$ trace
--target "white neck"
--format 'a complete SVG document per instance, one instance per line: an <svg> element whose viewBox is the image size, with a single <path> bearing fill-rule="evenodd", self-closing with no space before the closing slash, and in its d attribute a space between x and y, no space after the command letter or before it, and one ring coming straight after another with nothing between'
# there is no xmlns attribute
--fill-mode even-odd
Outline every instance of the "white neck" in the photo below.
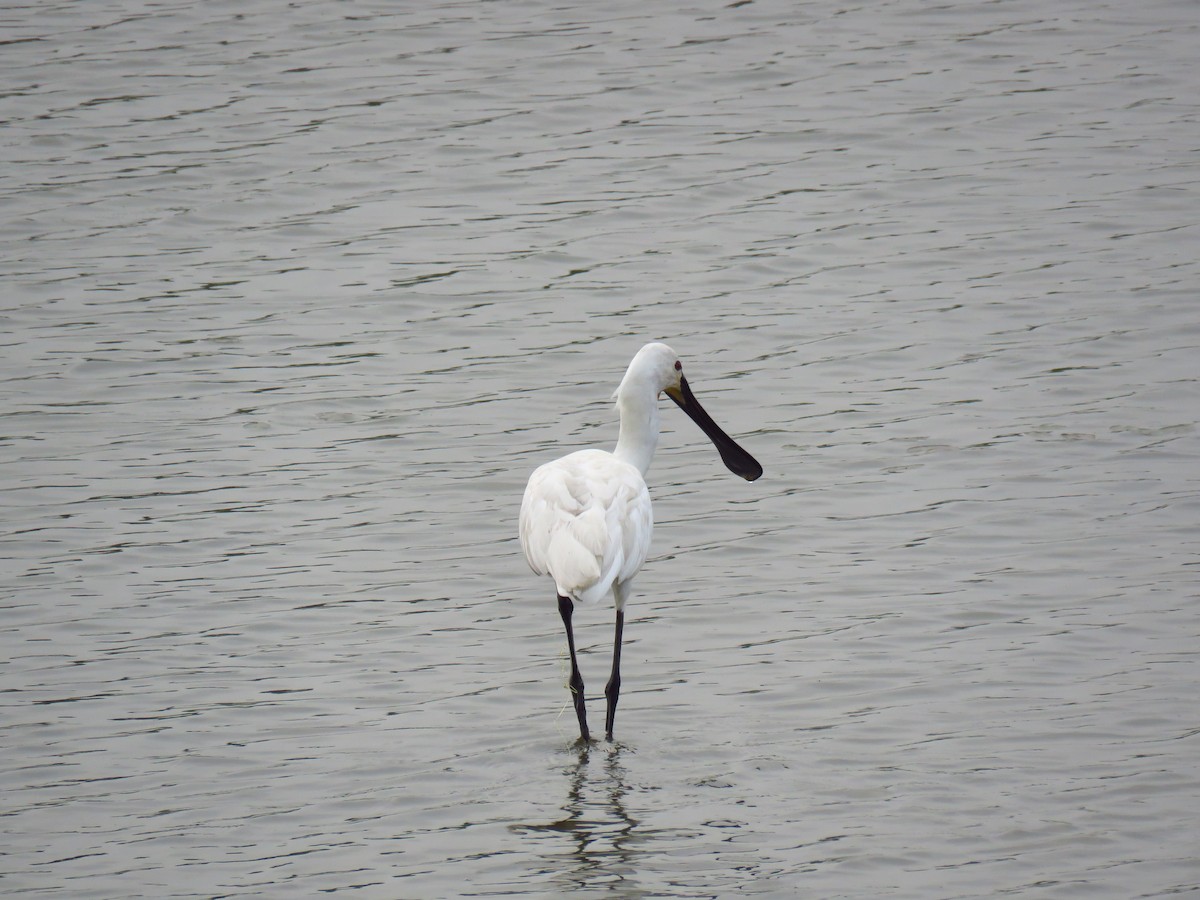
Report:
<svg viewBox="0 0 1200 900"><path fill-rule="evenodd" d="M657 446L659 435L659 414L657 392L647 384L627 384L623 382L617 393L617 405L620 416L620 433L614 454L618 459L636 466L644 476L648 470Z"/></svg>

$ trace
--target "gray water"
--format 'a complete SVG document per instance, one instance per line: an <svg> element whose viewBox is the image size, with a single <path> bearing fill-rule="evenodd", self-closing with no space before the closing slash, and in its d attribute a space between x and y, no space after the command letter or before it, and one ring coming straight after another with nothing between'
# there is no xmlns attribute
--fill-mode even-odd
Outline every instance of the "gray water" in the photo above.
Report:
<svg viewBox="0 0 1200 900"><path fill-rule="evenodd" d="M0 630L0 891L9 896L130 897L845 897L1153 897L1200 892L1200 617L1197 613L1200 420L1198 21L1188 2L753 2L99 3L4 5L3 81ZM728 474L701 433L669 404L651 483L658 532L629 611L616 744L577 749L552 585L527 571L514 530L527 473L557 453L616 441L610 395L635 349L652 338L672 342L707 410L766 466L753 485ZM603 608L575 616L594 724L601 721L613 621Z"/></svg>

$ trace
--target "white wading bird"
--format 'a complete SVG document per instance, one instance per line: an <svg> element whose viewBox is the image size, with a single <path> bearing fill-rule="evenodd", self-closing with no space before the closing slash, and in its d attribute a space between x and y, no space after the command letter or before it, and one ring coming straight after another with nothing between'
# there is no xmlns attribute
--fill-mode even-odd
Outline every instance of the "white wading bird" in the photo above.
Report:
<svg viewBox="0 0 1200 900"><path fill-rule="evenodd" d="M539 575L549 574L555 582L571 660L570 687L583 742L589 741L583 683L577 663L572 626L574 603L595 604L611 594L617 610L612 672L604 692L607 700L606 736L611 742L620 684L620 658L625 607L632 580L647 557L652 535L652 506L644 478L659 440L658 395L663 392L696 422L713 442L729 470L751 482L762 476L762 466L708 416L690 390L675 352L663 343L650 343L637 352L614 395L620 416L620 431L615 453L592 449L578 451L541 466L532 473L523 497L519 523L520 540L529 565Z"/></svg>

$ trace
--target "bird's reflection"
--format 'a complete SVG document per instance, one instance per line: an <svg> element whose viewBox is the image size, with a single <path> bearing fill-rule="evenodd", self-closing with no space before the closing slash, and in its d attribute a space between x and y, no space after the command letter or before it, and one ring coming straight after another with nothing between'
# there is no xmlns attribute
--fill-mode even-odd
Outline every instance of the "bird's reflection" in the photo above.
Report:
<svg viewBox="0 0 1200 900"><path fill-rule="evenodd" d="M566 791L561 818L546 824L525 824L514 829L526 834L561 837L552 854L557 862L551 871L562 892L583 888L607 890L622 897L639 897L643 895L636 881L639 835L638 822L627 810L626 799L629 790L626 771L621 763L622 747L615 744L581 744L572 749L573 759L565 769ZM564 855L571 861L568 867L560 863Z"/></svg>

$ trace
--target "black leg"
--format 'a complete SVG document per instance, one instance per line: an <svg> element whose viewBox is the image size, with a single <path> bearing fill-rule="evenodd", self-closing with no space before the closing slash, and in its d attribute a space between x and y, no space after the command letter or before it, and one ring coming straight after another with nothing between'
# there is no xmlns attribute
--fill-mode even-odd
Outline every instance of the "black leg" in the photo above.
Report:
<svg viewBox="0 0 1200 900"><path fill-rule="evenodd" d="M582 740L586 742L590 740L589 731L586 720L584 693L584 684L577 663L574 639L572 626L573 602L569 597L559 596L558 601L560 614L563 620L566 632L571 661L571 675L569 683L578 720Z"/></svg>
<svg viewBox="0 0 1200 900"><path fill-rule="evenodd" d="M624 614L622 610L618 610L616 614L616 625L612 672L605 690L607 702L606 729L606 739L611 742L613 738L613 730L616 708L619 695L621 682L620 673L620 658L621 652Z"/></svg>

